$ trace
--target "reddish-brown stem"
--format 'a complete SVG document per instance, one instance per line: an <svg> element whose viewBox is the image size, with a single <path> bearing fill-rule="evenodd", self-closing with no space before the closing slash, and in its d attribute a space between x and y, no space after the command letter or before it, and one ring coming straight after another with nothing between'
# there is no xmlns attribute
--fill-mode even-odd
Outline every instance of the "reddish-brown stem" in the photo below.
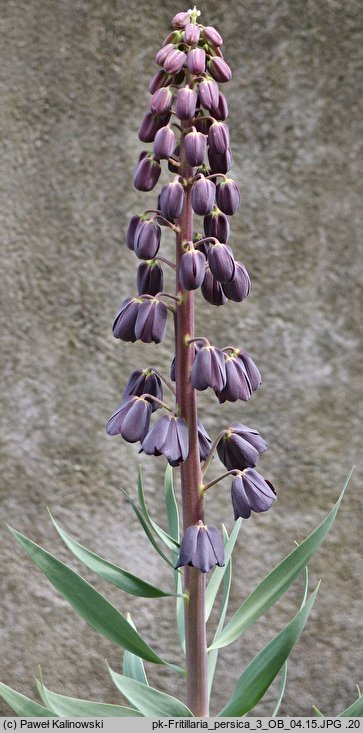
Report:
<svg viewBox="0 0 363 733"><path fill-rule="evenodd" d="M183 242L193 240L193 213L191 203L191 183L193 171L185 159L182 136L180 155L180 174L186 183L185 202L182 214L177 223L179 228L176 238L176 286L180 301L176 307L175 326L176 372L176 397L179 415L185 419L188 425L190 446L188 458L181 465L181 479L183 522L184 530L189 526L195 524L200 520L204 521L204 498L199 488L202 483L197 426L197 407L196 394L190 379L194 353L194 348L188 345L188 339L194 338L194 293L183 290L180 286L178 274L181 258L184 252ZM184 572L184 591L190 598L185 604L186 658L187 680L187 703L194 716L205 717L209 716L208 695L206 623L205 616L205 574L187 565ZM183 126L188 127L190 121L186 121Z"/></svg>

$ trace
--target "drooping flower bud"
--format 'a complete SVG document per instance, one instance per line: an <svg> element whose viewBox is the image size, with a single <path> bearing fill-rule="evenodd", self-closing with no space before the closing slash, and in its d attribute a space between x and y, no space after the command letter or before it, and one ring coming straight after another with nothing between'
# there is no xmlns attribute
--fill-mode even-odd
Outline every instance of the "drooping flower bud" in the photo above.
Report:
<svg viewBox="0 0 363 733"><path fill-rule="evenodd" d="M174 28L181 29L185 27L189 22L190 18L190 13L189 11L187 12L182 12L178 13L173 17L172 21L172 25Z"/></svg>
<svg viewBox="0 0 363 733"><path fill-rule="evenodd" d="M142 219L136 227L134 241L134 249L135 253L140 259L149 260L153 259L156 255L159 249L161 236L161 228L156 222L151 219L146 220Z"/></svg>
<svg viewBox="0 0 363 733"><path fill-rule="evenodd" d="M195 113L197 101L197 93L188 86L179 89L177 93L175 111L178 118L182 120L192 119Z"/></svg>
<svg viewBox="0 0 363 733"><path fill-rule="evenodd" d="M206 40L213 45L218 47L219 46L223 44L223 39L222 37L214 27L206 26L203 29L203 34Z"/></svg>
<svg viewBox="0 0 363 733"><path fill-rule="evenodd" d="M145 262L141 262L137 271L137 289L139 295L146 294L154 296L163 291L163 279L164 281L162 266L155 260L150 260Z"/></svg>
<svg viewBox="0 0 363 733"><path fill-rule="evenodd" d="M226 152L229 146L229 131L227 126L225 123L216 121L210 126L208 134L208 143L211 149L216 153L220 155Z"/></svg>
<svg viewBox="0 0 363 733"><path fill-rule="evenodd" d="M202 133L198 132L194 126L192 130L185 135L184 140L184 150L187 161L192 167L197 166L203 163L206 151L207 137Z"/></svg>
<svg viewBox="0 0 363 733"><path fill-rule="evenodd" d="M194 182L192 188L191 197L192 207L195 213L199 215L205 215L211 212L214 204L216 188L213 181L202 176L195 181Z"/></svg>
<svg viewBox="0 0 363 733"><path fill-rule="evenodd" d="M221 283L225 283L231 281L235 272L235 262L232 250L228 245L220 242L212 243L212 246L208 254L208 261L209 267L214 277Z"/></svg>
<svg viewBox="0 0 363 733"><path fill-rule="evenodd" d="M186 53L174 47L169 52L164 61L163 66L164 70L170 74L174 74L180 71L183 66L185 62L187 57Z"/></svg>
<svg viewBox="0 0 363 733"><path fill-rule="evenodd" d="M254 467L259 459L259 455L267 449L267 445L258 432L244 425L233 422L228 431L220 440L217 446L218 457L228 470L236 469L243 470L249 467Z"/></svg>
<svg viewBox="0 0 363 733"><path fill-rule="evenodd" d="M201 286L201 291L203 296L206 301L213 305L218 306L224 305L227 301L227 297L226 297L222 288L222 284L217 281L208 268L207 267L205 274L203 282Z"/></svg>
<svg viewBox="0 0 363 733"><path fill-rule="evenodd" d="M184 42L189 45L197 45L200 35L200 28L196 24L192 23L188 23L185 27L184 36Z"/></svg>
<svg viewBox="0 0 363 733"><path fill-rule="evenodd" d="M141 220L140 216L135 215L131 218L127 228L126 237L126 243L128 248L133 251L134 247L135 235L137 226Z"/></svg>
<svg viewBox="0 0 363 733"><path fill-rule="evenodd" d="M223 540L221 535L217 528L205 525L201 520L198 524L188 527L185 532L181 543L180 552L176 568L187 565L194 567L205 573L215 566L224 566L224 549Z"/></svg>
<svg viewBox="0 0 363 733"><path fill-rule="evenodd" d="M198 75L204 73L206 64L206 55L204 49L200 48L193 48L188 51L187 58L187 64L189 72L194 75Z"/></svg>
<svg viewBox="0 0 363 733"><path fill-rule="evenodd" d="M138 164L135 171L133 182L136 189L142 191L149 191L153 189L158 181L161 171L161 167L159 163L152 154L141 153Z"/></svg>
<svg viewBox="0 0 363 733"><path fill-rule="evenodd" d="M136 339L140 339L143 343L160 343L163 339L165 335L167 322L167 309L164 303L157 299L148 299L143 301L139 307L135 324L135 333Z"/></svg>
<svg viewBox="0 0 363 733"><path fill-rule="evenodd" d="M173 95L172 90L168 87L160 87L153 95L150 104L150 110L153 114L157 115L161 115L168 111L172 104L173 99Z"/></svg>
<svg viewBox="0 0 363 733"><path fill-rule="evenodd" d="M194 120L194 124L196 128L199 132L201 132L206 135L208 135L209 129L212 123L212 121L209 115L205 115L202 111L200 111L197 116Z"/></svg>
<svg viewBox="0 0 363 733"><path fill-rule="evenodd" d="M222 284L223 290L228 299L237 302L242 302L249 294L251 286L251 282L247 271L244 265L239 262L235 262L235 271L232 280Z"/></svg>
<svg viewBox="0 0 363 733"><path fill-rule="evenodd" d="M112 331L115 338L119 338L127 342L136 342L135 329L135 325L139 308L142 301L137 298L126 298L121 304L120 308L115 317L113 322Z"/></svg>
<svg viewBox="0 0 363 733"><path fill-rule="evenodd" d="M127 441L132 443L143 440L148 431L152 409L150 402L137 396L129 398L127 401L121 403L116 411L107 422L106 430L109 435L115 435L120 434Z"/></svg>
<svg viewBox="0 0 363 733"><path fill-rule="evenodd" d="M210 168L212 173L220 173L226 174L231 168L233 164L233 161L231 149L229 147L223 154L217 154L213 149L209 148L208 151L208 157Z"/></svg>
<svg viewBox="0 0 363 733"><path fill-rule="evenodd" d="M226 215L233 215L237 211L240 205L240 193L237 185L233 179L227 179L217 184L216 191L216 198L218 206Z"/></svg>
<svg viewBox="0 0 363 733"><path fill-rule="evenodd" d="M179 273L180 284L183 290L191 291L199 288L204 279L206 260L203 253L195 249L191 249L182 255L180 264Z"/></svg>
<svg viewBox="0 0 363 733"><path fill-rule="evenodd" d="M253 391L257 389L261 382L259 371L249 355L243 352L249 363L249 371L245 365L245 361L239 357L238 352L235 353L225 354L226 378L226 386L220 391L215 391L220 403L227 401L233 402L239 400L248 401L252 396ZM253 384L250 379L250 373L253 377Z"/></svg>
<svg viewBox="0 0 363 733"><path fill-rule="evenodd" d="M236 358L242 361L243 365L245 369L251 385L253 391L257 390L261 383L261 375L256 365L251 358L247 352L240 350L236 354Z"/></svg>
<svg viewBox="0 0 363 733"><path fill-rule="evenodd" d="M141 141L149 143L154 141L155 136L158 130L169 123L170 117L170 112L168 112L164 115L160 116L156 116L149 112L145 114L143 119L138 132L138 136Z"/></svg>
<svg viewBox="0 0 363 733"><path fill-rule="evenodd" d="M158 130L155 136L154 145L154 155L158 160L163 159L168 159L174 151L176 143L175 133L169 126L165 126Z"/></svg>
<svg viewBox="0 0 363 733"><path fill-rule="evenodd" d="M161 214L168 219L176 219L180 217L183 210L185 195L183 186L177 178L175 180L163 186L160 193L160 199L159 201Z"/></svg>
<svg viewBox="0 0 363 733"><path fill-rule="evenodd" d="M230 227L228 217L216 207L214 207L211 212L204 217L204 231L206 236L213 237L224 243L227 243L230 235Z"/></svg>
<svg viewBox="0 0 363 733"><path fill-rule="evenodd" d="M253 468L247 468L239 475L234 477L232 481L231 496L235 519L241 517L245 519L250 517L251 511L258 512L263 512L268 510L276 499L276 491L270 482L266 480Z"/></svg>
<svg viewBox="0 0 363 733"><path fill-rule="evenodd" d="M198 434L199 451L200 457L200 461L205 461L210 451L212 445L212 441L202 423L198 420L197 430Z"/></svg>
<svg viewBox="0 0 363 733"><path fill-rule="evenodd" d="M230 68L223 58L217 56L213 56L215 57L210 58L207 65L208 70L211 75L218 83L222 83L230 81L232 77L232 72Z"/></svg>
<svg viewBox="0 0 363 733"><path fill-rule="evenodd" d="M195 355L191 372L191 381L194 389L202 391L210 387L221 392L226 383L226 375L225 360L223 352L218 348L208 345L201 348Z"/></svg>
<svg viewBox="0 0 363 733"><path fill-rule="evenodd" d="M140 397L146 394L154 396L163 401L163 390L160 377L151 369L145 369L143 370L136 370L132 372L126 385L122 396L121 405L131 397L136 396ZM145 400L149 402L153 412L162 407L157 401L145 396Z"/></svg>
<svg viewBox="0 0 363 733"><path fill-rule="evenodd" d="M217 106L213 106L210 111L213 117L217 120L222 120L220 121L226 120L229 114L228 105L226 100L223 94L220 91L218 97L218 102Z"/></svg>
<svg viewBox="0 0 363 733"><path fill-rule="evenodd" d="M202 81L199 85L199 96L201 104L207 109L210 110L218 105L219 100L218 96L219 92L217 83L213 79L209 78Z"/></svg>
<svg viewBox="0 0 363 733"><path fill-rule="evenodd" d="M164 455L171 466L176 467L186 460L189 452L189 434L187 425L184 419L173 416L164 415L155 423L142 442L142 450L149 455Z"/></svg>
<svg viewBox="0 0 363 733"><path fill-rule="evenodd" d="M172 43L167 43L160 49L156 55L156 63L161 66L163 66L166 59L169 53L175 50L175 45Z"/></svg>
<svg viewBox="0 0 363 733"><path fill-rule="evenodd" d="M150 81L148 88L149 92L153 94L162 87L168 86L171 82L173 78L172 76L167 74L163 69L159 69L155 74Z"/></svg>

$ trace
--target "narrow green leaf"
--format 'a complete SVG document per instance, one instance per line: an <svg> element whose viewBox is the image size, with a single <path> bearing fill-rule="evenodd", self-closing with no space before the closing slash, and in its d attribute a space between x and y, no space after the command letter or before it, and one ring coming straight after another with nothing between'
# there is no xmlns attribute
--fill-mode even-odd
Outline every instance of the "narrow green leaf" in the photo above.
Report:
<svg viewBox="0 0 363 733"><path fill-rule="evenodd" d="M170 535L179 545L180 539L179 511L174 489L172 468L168 463L165 473L164 483L166 506L169 530Z"/></svg>
<svg viewBox="0 0 363 733"><path fill-rule="evenodd" d="M119 674L109 668L110 673L113 681L116 686L129 701L134 706L146 717L193 717L191 712L180 700L158 690Z"/></svg>
<svg viewBox="0 0 363 733"><path fill-rule="evenodd" d="M281 670L281 679L279 692L274 709L271 717L273 718L277 716L282 701L286 686L288 665L286 660Z"/></svg>
<svg viewBox="0 0 363 733"><path fill-rule="evenodd" d="M91 701L69 697L50 691L41 680L36 679L36 682L40 696L46 705L53 710L54 714L60 717L74 716L75 717L143 717L141 713L133 708Z"/></svg>
<svg viewBox="0 0 363 733"><path fill-rule="evenodd" d="M0 682L0 694L5 701L14 712L20 717L56 717L57 714L15 690Z"/></svg>
<svg viewBox="0 0 363 733"><path fill-rule="evenodd" d="M70 550L84 565L109 582L128 593L139 597L154 598L170 596L176 595L175 593L165 591L144 581L113 563L108 561L94 552L89 550L71 537L68 533L64 531L50 514L53 523L57 531L66 545Z"/></svg>
<svg viewBox="0 0 363 733"><path fill-rule="evenodd" d="M220 618L218 624L215 635L217 635L222 630L228 606L232 575L232 557L230 552L228 561L226 563L223 581L223 593L222 597ZM219 650L215 649L208 653L208 693L210 698L217 661ZM226 529L223 525L223 531L225 544L227 547L228 541L228 534Z"/></svg>
<svg viewBox="0 0 363 733"><path fill-rule="evenodd" d="M138 478L138 496L141 509L146 520L149 526L166 545L170 549L174 551L179 551L179 543L174 540L171 536L152 520L147 507L143 487L141 468L139 465Z"/></svg>
<svg viewBox="0 0 363 733"><path fill-rule="evenodd" d="M260 616L278 600L294 581L310 559L315 554L333 523L352 473L353 468L348 477L338 500L323 522L277 566L268 574L242 604L213 643L211 648L223 647L233 642L253 624Z"/></svg>
<svg viewBox="0 0 363 733"><path fill-rule="evenodd" d="M225 565L221 567L216 566L206 589L206 621L209 617L214 604L217 593L227 568L228 563L230 559L239 533L242 522L241 517L236 521L229 538L225 545Z"/></svg>
<svg viewBox="0 0 363 733"><path fill-rule="evenodd" d="M218 715L218 717L240 717L249 711L260 701L291 652L302 632L317 595L319 585L304 606L281 632L261 650L244 671L238 680L234 692L226 705Z"/></svg>
<svg viewBox="0 0 363 733"><path fill-rule="evenodd" d="M129 651L125 650L124 654L123 665L123 671L125 676L135 679L143 684L148 685L148 682L144 666L142 659ZM132 626L136 631L136 627L132 619L130 614L128 612L127 616L127 620Z"/></svg>
<svg viewBox="0 0 363 733"><path fill-rule="evenodd" d="M53 585L69 602L75 609L81 617L85 619L90 626L110 640L149 661L158 664L163 664L174 667L161 659L132 627L121 613L102 595L91 585L66 565L24 535L9 527L12 534L38 567L48 578Z"/></svg>
<svg viewBox="0 0 363 733"><path fill-rule="evenodd" d="M360 696L354 703L341 713L336 717L363 717L363 696Z"/></svg>
<svg viewBox="0 0 363 733"><path fill-rule="evenodd" d="M154 548L163 559L168 564L174 569L174 566L172 562L165 554L156 541L150 529L150 527L144 516L142 512L126 491L122 490L126 497L128 501L131 505L139 522L143 529L147 537Z"/></svg>
<svg viewBox="0 0 363 733"><path fill-rule="evenodd" d="M316 713L316 717L325 717L323 713L315 706L313 705L312 707L314 712Z"/></svg>

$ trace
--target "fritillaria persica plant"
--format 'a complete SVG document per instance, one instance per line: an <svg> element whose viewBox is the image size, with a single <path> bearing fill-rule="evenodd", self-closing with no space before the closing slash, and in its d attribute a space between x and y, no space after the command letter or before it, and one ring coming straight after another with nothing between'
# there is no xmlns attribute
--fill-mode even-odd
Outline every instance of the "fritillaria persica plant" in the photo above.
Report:
<svg viewBox="0 0 363 733"><path fill-rule="evenodd" d="M19 715L207 716L219 648L232 643L277 601L303 571L305 575L305 590L301 606L289 624L261 650L239 677L232 695L218 715L240 717L254 708L280 671L281 689L274 709L264 714L277 714L286 683L286 660L302 631L316 597L317 589L308 597L306 565L323 540L336 515L342 495L321 525L266 576L225 625L231 579L231 558L242 520L271 508L277 497L273 486L256 467L268 444L256 429L237 422L222 424L218 435L211 439L198 415L197 392L209 389L220 403L249 400L261 384L260 371L242 344L218 344L195 332L195 299L198 291L211 306L222 306L232 300L238 309L250 293L250 278L244 263L237 260L230 242L230 218L236 214L242 201L238 185L230 173L232 161L228 123L228 104L223 90L233 75L222 51L223 40L216 28L201 24L197 8L176 14L172 21L173 29L155 56L158 69L149 84L150 102L137 134L146 147L140 153L133 180L136 190L149 192L157 186L163 165L171 176L158 193L154 207L130 218L124 244L138 259L135 294L122 301L113 323L113 337L128 342L161 343L168 327L174 327L175 345L169 376L153 366L135 370L128 379L119 405L107 422L107 433L140 445L140 451L151 456L164 456L167 461L165 492L168 533L149 516L140 473L137 502L128 498L149 540L174 576L174 590L161 590L85 548L53 522L66 545L81 562L127 593L148 598L176 597L177 628L183 657L181 666L161 658L138 633L130 616L126 617L64 563L13 529L12 533L44 573L90 625L124 649L123 675L110 670L112 680L132 707L67 698L51 691L38 679L42 705L1 684L0 693ZM149 686L143 660L186 673L186 703ZM206 513L207 491L227 477L231 480L231 515L237 521L229 537L219 518ZM171 261L162 255L162 232L169 228L175 235L175 258ZM220 603L219 621L213 638L208 647L207 620L215 602ZM181 489L182 533L179 537L179 507L173 490L172 467L179 470ZM224 468L218 477L208 481L208 468L216 453ZM172 287L164 289L164 268L170 269ZM361 696L348 714L361 714ZM207 573L213 571L207 586Z"/></svg>

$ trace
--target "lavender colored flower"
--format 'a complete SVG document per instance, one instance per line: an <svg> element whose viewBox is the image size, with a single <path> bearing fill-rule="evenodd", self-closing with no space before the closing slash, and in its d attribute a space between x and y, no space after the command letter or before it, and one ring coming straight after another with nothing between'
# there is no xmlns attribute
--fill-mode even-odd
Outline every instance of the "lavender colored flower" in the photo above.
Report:
<svg viewBox="0 0 363 733"><path fill-rule="evenodd" d="M178 179L175 179L174 181L163 186L160 193L160 210L163 216L164 216L168 219L176 219L180 217L183 210L184 202L185 198L184 189L182 185Z"/></svg>
<svg viewBox="0 0 363 733"><path fill-rule="evenodd" d="M151 219L141 219L136 227L134 239L134 250L136 255L141 259L149 260L154 258L159 250L161 235L161 228L156 222Z"/></svg>
<svg viewBox="0 0 363 733"><path fill-rule="evenodd" d="M136 229L138 225L141 220L140 216L135 215L131 218L127 228L126 237L126 243L128 248L133 251L134 250L134 246Z"/></svg>
<svg viewBox="0 0 363 733"><path fill-rule="evenodd" d="M251 286L250 278L244 265L239 262L235 262L235 272L232 280L222 285L224 292L228 299L232 300L235 302L242 302L249 294Z"/></svg>
<svg viewBox="0 0 363 733"><path fill-rule="evenodd" d="M183 290L191 291L199 288L204 278L206 262L206 259L203 253L195 249L191 249L182 255L179 271L180 284Z"/></svg>
<svg viewBox="0 0 363 733"><path fill-rule="evenodd" d="M165 336L167 320L167 309L164 303L155 298L144 300L139 307L135 324L135 333L136 339L140 339L143 343L160 343Z"/></svg>
<svg viewBox="0 0 363 733"><path fill-rule="evenodd" d="M220 155L226 152L229 146L229 132L228 127L224 122L215 121L209 129L208 138L208 143L210 147L216 154Z"/></svg>
<svg viewBox="0 0 363 733"><path fill-rule="evenodd" d="M237 185L233 179L228 178L217 184L216 189L216 198L218 206L226 215L234 215L240 206L240 193Z"/></svg>
<svg viewBox="0 0 363 733"><path fill-rule="evenodd" d="M205 573L215 566L224 566L224 549L223 540L221 535L217 528L205 525L200 521L198 524L188 527L185 532L181 543L180 552L176 568L186 565L196 568Z"/></svg>
<svg viewBox="0 0 363 733"><path fill-rule="evenodd" d="M148 88L150 93L153 94L162 87L168 86L171 82L173 78L172 76L167 74L163 69L159 69L155 74L150 81Z"/></svg>
<svg viewBox="0 0 363 733"><path fill-rule="evenodd" d="M119 338L127 342L136 342L135 325L139 309L142 302L139 298L126 298L121 304L121 306L114 319L112 331L115 338Z"/></svg>
<svg viewBox="0 0 363 733"><path fill-rule="evenodd" d="M231 281L234 276L235 270L235 262L231 248L227 245L218 241L217 243L213 243L208 255L208 261L209 267L213 275L219 282L224 283Z"/></svg>
<svg viewBox="0 0 363 733"><path fill-rule="evenodd" d="M186 460L189 452L189 435L187 426L184 419L173 416L164 415L158 420L147 434L142 443L142 450L149 455L164 455L171 466L175 467Z"/></svg>
<svg viewBox="0 0 363 733"><path fill-rule="evenodd" d="M136 189L142 191L149 191L153 189L158 181L161 171L161 167L159 163L152 154L142 153L135 171L133 182Z"/></svg>
<svg viewBox="0 0 363 733"><path fill-rule="evenodd" d="M205 235L208 237L213 237L223 243L227 243L230 235L230 225L227 216L216 207L214 207L211 212L206 215L203 222Z"/></svg>
<svg viewBox="0 0 363 733"><path fill-rule="evenodd" d="M127 441L132 443L143 440L148 431L152 409L150 402L137 396L133 396L126 401L121 403L116 411L107 422L106 430L109 435L115 435L120 434Z"/></svg>
<svg viewBox="0 0 363 733"><path fill-rule="evenodd" d="M156 63L161 66L163 66L166 59L169 53L175 50L175 45L172 43L166 43L158 52L156 55Z"/></svg>
<svg viewBox="0 0 363 733"><path fill-rule="evenodd" d="M153 141L158 130L165 125L167 125L170 119L170 112L160 116L156 116L149 112L145 114L143 119L138 132L138 136L141 141L149 143Z"/></svg>
<svg viewBox="0 0 363 733"><path fill-rule="evenodd" d="M218 282L211 272L209 268L206 268L205 274L203 282L201 286L201 291L203 296L206 301L213 305L218 306L224 305L227 301L227 297L226 297L222 288L222 284Z"/></svg>
<svg viewBox="0 0 363 733"><path fill-rule="evenodd" d="M152 369L146 369L142 370L136 370L132 372L126 385L122 396L121 405L132 396L136 396L140 397L147 394L157 397L159 400L163 400L163 390L160 378ZM156 401L148 397L144 397L151 405L152 413L162 406Z"/></svg>
<svg viewBox="0 0 363 733"><path fill-rule="evenodd" d="M229 354L225 354L226 378L226 386L220 391L215 391L220 403L224 403L225 401L248 400L252 397L252 393L256 390L261 383L261 379L259 371L250 356L245 352L233 352Z"/></svg>
<svg viewBox="0 0 363 733"><path fill-rule="evenodd" d="M223 44L223 40L222 37L214 27L206 26L203 29L203 34L206 40L213 45L218 47Z"/></svg>
<svg viewBox="0 0 363 733"><path fill-rule="evenodd" d="M219 92L217 83L213 79L209 78L202 81L199 85L199 96L201 104L207 109L210 110L218 105L219 99Z"/></svg>
<svg viewBox="0 0 363 733"><path fill-rule="evenodd" d="M258 432L244 425L233 422L227 433L220 440L217 447L218 456L228 470L236 469L243 470L249 467L254 467L259 459L259 455L267 449L267 445Z"/></svg>
<svg viewBox="0 0 363 733"><path fill-rule="evenodd" d="M195 213L199 215L205 215L211 212L214 204L216 189L215 185L212 180L208 179L204 176L202 176L195 181L194 182L192 188L191 197L192 207Z"/></svg>
<svg viewBox="0 0 363 733"><path fill-rule="evenodd" d="M211 75L218 83L222 83L230 81L232 77L232 73L230 68L223 58L217 56L213 56L208 62L208 70Z"/></svg>
<svg viewBox="0 0 363 733"><path fill-rule="evenodd" d="M210 345L201 347L195 355L191 372L191 381L194 388L202 391L210 387L218 391L222 390L226 383L226 375L225 360L223 352L219 349Z"/></svg>
<svg viewBox="0 0 363 733"><path fill-rule="evenodd" d="M189 22L190 18L190 12L179 12L173 17L172 21L172 25L174 28L181 29L185 27Z"/></svg>
<svg viewBox="0 0 363 733"><path fill-rule="evenodd" d="M233 160L232 155L230 148L226 149L225 153L219 154L215 153L213 149L209 148L208 151L208 158L212 174L213 173L220 173L226 174L231 168L233 164Z"/></svg>
<svg viewBox="0 0 363 733"><path fill-rule="evenodd" d="M217 120L222 120L220 121L226 120L229 114L228 105L226 100L223 94L220 91L218 97L218 102L217 106L213 106L210 111L213 117Z"/></svg>
<svg viewBox="0 0 363 733"><path fill-rule="evenodd" d="M200 461L205 461L210 451L212 445L212 441L202 423L198 419L197 433L198 431L198 439L199 447Z"/></svg>
<svg viewBox="0 0 363 733"><path fill-rule="evenodd" d="M268 510L276 499L276 491L270 482L266 480L253 468L247 468L241 474L234 477L232 481L231 492L232 504L234 512L234 519L241 517L245 519L250 517L251 511L258 512L263 512Z"/></svg>
<svg viewBox="0 0 363 733"><path fill-rule="evenodd" d="M172 154L175 148L176 142L175 133L169 126L165 126L158 130L155 136L154 143L154 154L157 159L168 159Z"/></svg>
<svg viewBox="0 0 363 733"><path fill-rule="evenodd" d="M197 93L192 89L188 85L184 87L179 89L177 93L176 101L175 110L177 117L181 120L185 120L192 119L195 113L197 102Z"/></svg>
<svg viewBox="0 0 363 733"><path fill-rule="evenodd" d="M173 95L172 90L168 87L162 87L153 94L150 104L150 110L153 114L157 115L161 115L168 111L172 104L173 99Z"/></svg>
<svg viewBox="0 0 363 733"><path fill-rule="evenodd" d="M206 59L206 55L204 49L200 48L193 48L188 51L187 58L187 63L188 69L191 74L199 76L201 74L205 71Z"/></svg>
<svg viewBox="0 0 363 733"><path fill-rule="evenodd" d="M194 167L202 164L203 163L206 151L207 139L203 133L197 131L195 127L192 127L191 132L186 133L184 140L184 149L186 158L189 164Z"/></svg>
<svg viewBox="0 0 363 733"><path fill-rule="evenodd" d="M196 24L192 23L188 23L185 27L184 34L184 42L189 45L195 45L198 43L200 35L200 28Z"/></svg>
<svg viewBox="0 0 363 733"><path fill-rule="evenodd" d="M154 296L161 292L162 292L164 279L162 267L156 260L150 260L140 263L137 272L137 289L139 295L146 294Z"/></svg>
<svg viewBox="0 0 363 733"><path fill-rule="evenodd" d="M163 67L167 73L174 74L180 71L184 64L186 60L187 56L185 52L179 50L174 47L173 50L170 50L164 61Z"/></svg>

